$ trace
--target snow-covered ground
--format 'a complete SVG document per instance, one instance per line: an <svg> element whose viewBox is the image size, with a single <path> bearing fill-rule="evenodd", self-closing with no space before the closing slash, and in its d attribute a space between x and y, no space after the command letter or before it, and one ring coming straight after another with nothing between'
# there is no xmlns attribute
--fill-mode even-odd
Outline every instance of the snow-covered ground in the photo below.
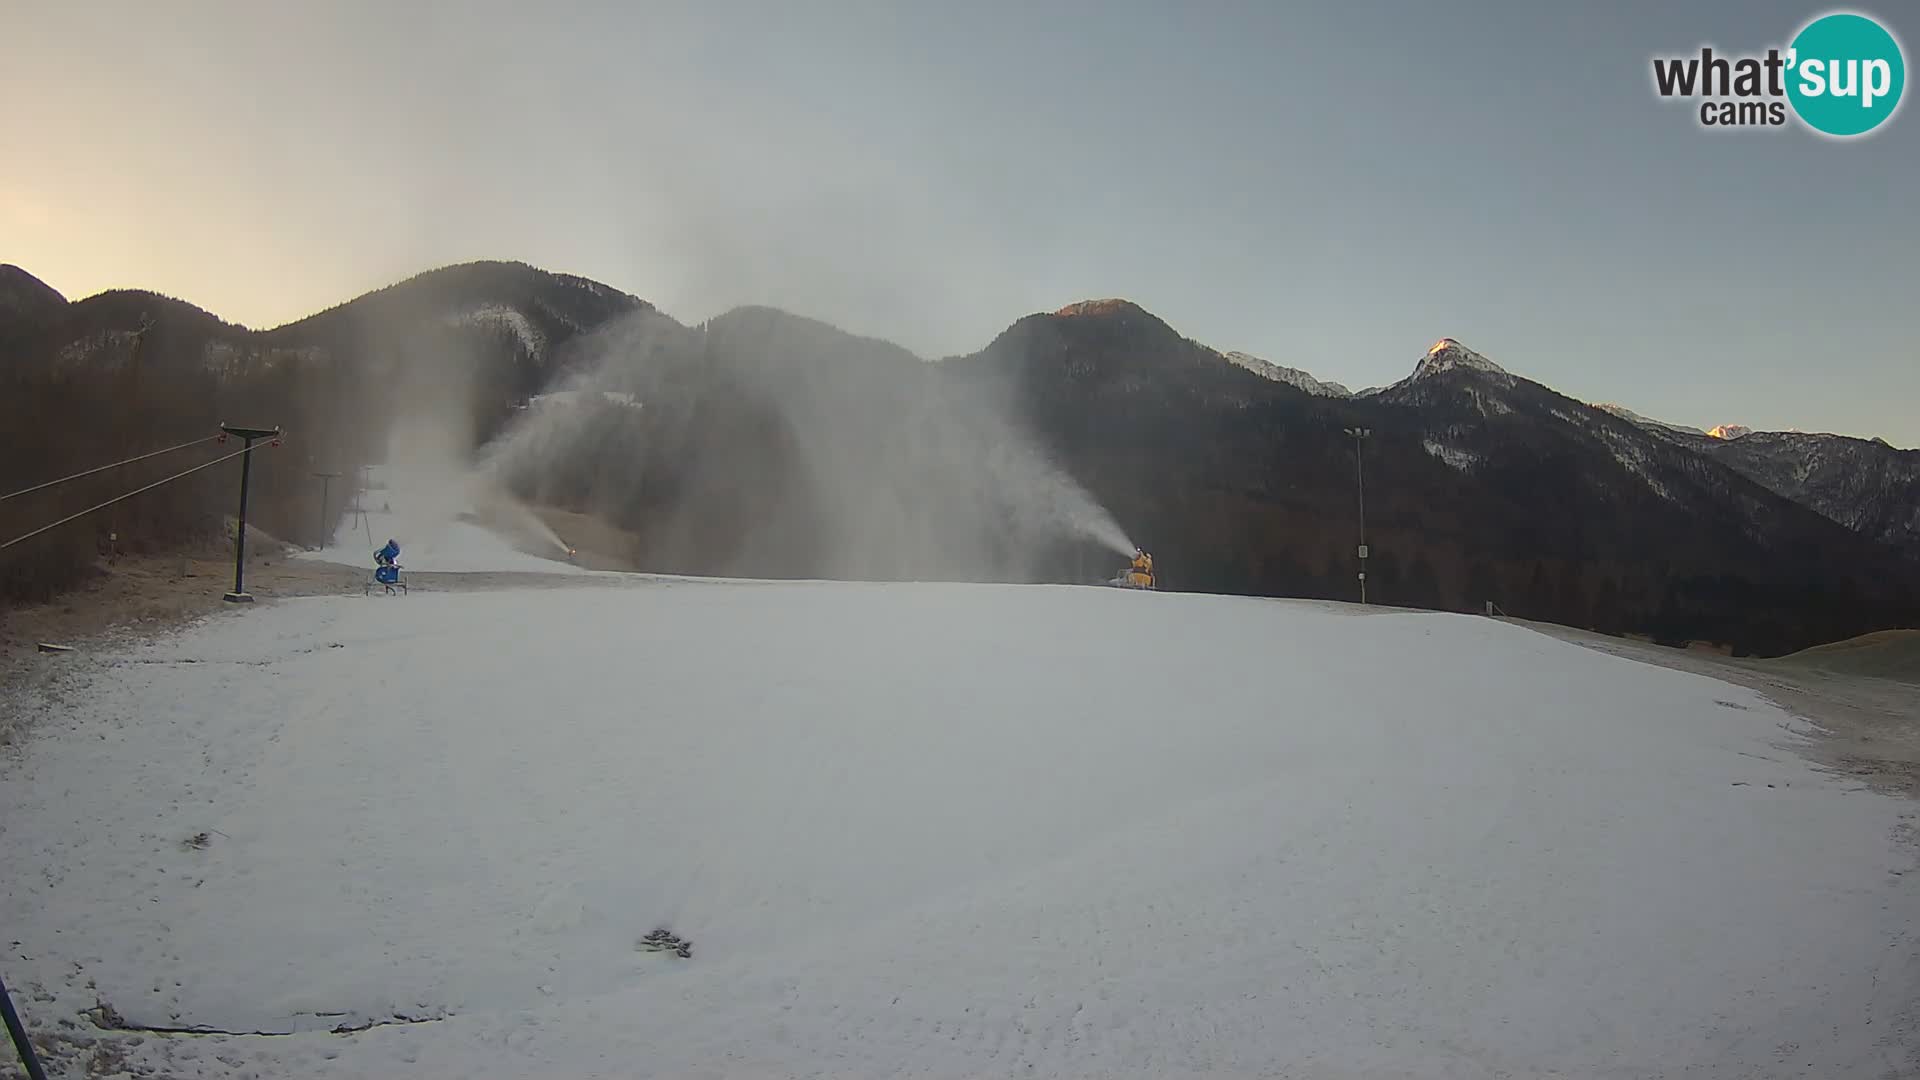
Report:
<svg viewBox="0 0 1920 1080"><path fill-rule="evenodd" d="M590 573L567 562L557 547L550 558L518 550L503 537L477 524L452 518L374 511L366 514L364 525L357 520L337 530L334 545L323 550L301 553L294 557L368 568L371 573L374 552L392 538L400 542L402 571L461 573L497 572Z"/></svg>
<svg viewBox="0 0 1920 1080"><path fill-rule="evenodd" d="M32 1023L47 1029L104 1001L131 1023L294 1035L149 1037L113 1051L164 1076L442 1077L821 1076L1777 1077L1909 1075L1920 970L1911 804L1816 771L1789 749L1795 722L1751 692L1464 616L1360 613L1334 605L1056 587L661 582L620 587L297 600L226 614L164 642L78 664L19 759L0 766L0 963ZM690 959L634 947L662 925L693 943ZM337 1035L326 1029L398 1017L426 1020Z"/></svg>

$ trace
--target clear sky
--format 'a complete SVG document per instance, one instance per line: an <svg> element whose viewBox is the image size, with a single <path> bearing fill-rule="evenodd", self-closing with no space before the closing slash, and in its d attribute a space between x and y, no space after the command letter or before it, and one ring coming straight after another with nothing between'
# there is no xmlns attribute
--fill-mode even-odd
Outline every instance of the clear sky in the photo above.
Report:
<svg viewBox="0 0 1920 1080"><path fill-rule="evenodd" d="M940 2L431 4L75 3L0 9L0 261L17 262L74 298L113 286L154 287L251 326L272 326L435 265L478 258L516 259L605 280L692 322L742 303L772 304L937 356L977 349L1019 315L1102 295L1131 297L1189 336L1361 387L1402 377L1435 337L1452 336L1517 372L1589 401L1614 401L1673 422L1839 431L1920 446L1920 115L1910 104L1867 140L1832 142L1800 129L1703 132L1690 105L1655 98L1651 56L1780 46L1823 6L1757 0L1621 3ZM1920 8L1885 3L1876 13L1915 55Z"/></svg>

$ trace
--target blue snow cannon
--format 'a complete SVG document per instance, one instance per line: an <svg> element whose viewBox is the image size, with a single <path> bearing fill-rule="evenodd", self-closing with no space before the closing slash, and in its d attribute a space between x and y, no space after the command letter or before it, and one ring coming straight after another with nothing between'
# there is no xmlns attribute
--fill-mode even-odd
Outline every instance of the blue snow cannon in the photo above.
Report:
<svg viewBox="0 0 1920 1080"><path fill-rule="evenodd" d="M407 585L401 581L400 568L397 561L400 550L396 541L390 539L386 545L375 553L375 568L372 582L367 585L366 592L370 594L377 585L388 595L407 592Z"/></svg>

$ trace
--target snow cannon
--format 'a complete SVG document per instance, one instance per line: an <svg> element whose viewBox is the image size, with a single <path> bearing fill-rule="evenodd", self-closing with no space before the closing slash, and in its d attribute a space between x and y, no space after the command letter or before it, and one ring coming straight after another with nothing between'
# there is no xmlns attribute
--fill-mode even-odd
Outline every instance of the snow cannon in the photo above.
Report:
<svg viewBox="0 0 1920 1080"><path fill-rule="evenodd" d="M386 595L407 594L409 585L401 578L401 568L397 562L385 562L376 567L372 580L365 586L364 593L370 596L377 588Z"/></svg>
<svg viewBox="0 0 1920 1080"><path fill-rule="evenodd" d="M366 586L365 593L371 594L375 588L381 588L386 595L405 594L409 588L401 578L401 569L398 559L401 549L395 540L389 539L386 545L374 554L375 567L373 578Z"/></svg>
<svg viewBox="0 0 1920 1080"><path fill-rule="evenodd" d="M1129 566L1124 568L1110 583L1119 587L1146 590L1153 590L1157 587L1152 555L1137 547Z"/></svg>

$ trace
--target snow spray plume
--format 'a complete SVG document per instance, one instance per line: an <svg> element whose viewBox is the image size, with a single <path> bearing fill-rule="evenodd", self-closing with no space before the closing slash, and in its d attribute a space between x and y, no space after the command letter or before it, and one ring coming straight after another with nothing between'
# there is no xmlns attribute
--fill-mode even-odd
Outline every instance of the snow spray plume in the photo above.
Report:
<svg viewBox="0 0 1920 1080"><path fill-rule="evenodd" d="M1030 439L992 397L889 343L856 338L819 323L767 309L741 309L693 329L651 312L639 313L574 342L567 364L579 374L532 409L483 455L483 472L535 501L591 505L640 532L643 563L652 569L693 573L881 579L1024 580L1043 575L1064 545L1089 542L1128 555L1134 547L1108 513Z"/></svg>
<svg viewBox="0 0 1920 1080"><path fill-rule="evenodd" d="M369 357L366 376L384 387L381 398L388 410L383 472L385 489L361 493L362 504L376 510L391 507L391 516L382 524L404 543L436 536L470 508L469 462L475 439L475 406L478 388L472 341L451 327L400 324L368 336L370 340L390 340L396 344Z"/></svg>
<svg viewBox="0 0 1920 1080"><path fill-rule="evenodd" d="M593 405L614 405L637 410L637 399L596 389L597 372L585 372L565 377L560 384L528 401L500 435L479 450L472 471L472 486L480 505L479 520L524 543L530 541L545 554L573 555L573 549L536 513L512 493L517 490L542 503L564 502L542 482L552 476L557 466L569 461L581 462L591 457Z"/></svg>
<svg viewBox="0 0 1920 1080"><path fill-rule="evenodd" d="M568 554L569 549L546 524L511 496L490 469L475 467L474 455L483 395L490 389L485 374L490 347L484 330L463 322L432 323L398 321L369 335L370 339L395 343L369 357L366 376L386 387L386 437L379 489L362 493L360 503L380 515L378 528L408 546L430 545L447 536L454 522L464 518L489 525L527 551L550 556Z"/></svg>

